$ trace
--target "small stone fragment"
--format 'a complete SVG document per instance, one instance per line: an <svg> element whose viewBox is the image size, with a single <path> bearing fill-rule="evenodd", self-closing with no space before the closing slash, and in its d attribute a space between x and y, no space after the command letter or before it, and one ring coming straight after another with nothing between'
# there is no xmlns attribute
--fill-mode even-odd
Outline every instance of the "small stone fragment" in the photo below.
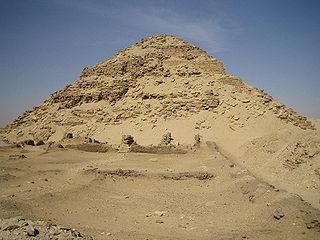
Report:
<svg viewBox="0 0 320 240"><path fill-rule="evenodd" d="M71 133L67 133L66 136L66 138L71 139L73 138L73 134Z"/></svg>
<svg viewBox="0 0 320 240"><path fill-rule="evenodd" d="M196 134L194 138L195 140L195 144L193 145L197 146L200 146L201 140L201 136L198 134Z"/></svg>
<svg viewBox="0 0 320 240"><path fill-rule="evenodd" d="M24 143L25 144L31 146L35 146L35 144L33 140L31 139L27 139L29 140L25 140Z"/></svg>
<svg viewBox="0 0 320 240"><path fill-rule="evenodd" d="M45 144L43 140L39 140L36 144L36 146L40 146Z"/></svg>
<svg viewBox="0 0 320 240"><path fill-rule="evenodd" d="M35 228L31 226L29 226L26 230L27 235L30 236L35 236L39 234L39 233L38 229Z"/></svg>
<svg viewBox="0 0 320 240"><path fill-rule="evenodd" d="M161 145L170 145L173 139L170 132L167 132L167 133L163 135L161 142Z"/></svg>
<svg viewBox="0 0 320 240"><path fill-rule="evenodd" d="M154 213L155 215L160 217L164 216L165 212L161 211L155 211Z"/></svg>
<svg viewBox="0 0 320 240"><path fill-rule="evenodd" d="M281 208L276 209L273 214L273 215L275 219L279 220L284 217L284 214Z"/></svg>
<svg viewBox="0 0 320 240"><path fill-rule="evenodd" d="M130 135L123 135L122 138L122 143L123 143L130 146L131 145L135 142L133 137Z"/></svg>
<svg viewBox="0 0 320 240"><path fill-rule="evenodd" d="M10 231L10 232L14 230L19 228L19 226L17 225L10 225L6 227L2 230L5 231Z"/></svg>

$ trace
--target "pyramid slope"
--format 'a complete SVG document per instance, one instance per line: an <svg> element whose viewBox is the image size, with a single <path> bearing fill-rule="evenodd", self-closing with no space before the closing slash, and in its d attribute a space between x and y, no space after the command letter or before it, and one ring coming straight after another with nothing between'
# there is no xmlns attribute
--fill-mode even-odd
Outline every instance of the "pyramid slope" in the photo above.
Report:
<svg viewBox="0 0 320 240"><path fill-rule="evenodd" d="M171 35L159 35L143 39L130 47L120 51L112 57L82 71L80 78L73 83L54 93L40 106L27 111L4 129L9 141L16 141L31 137L36 140L60 140L66 132L71 131L81 137L93 136L103 141L118 141L123 131L137 128L136 133L141 139L154 133L160 134L174 121L183 122L196 132L223 124L233 131L252 127L267 119L272 124L289 125L304 129L315 129L314 125L304 117L276 101L263 91L245 84L241 79L226 72L222 62L210 56L203 50L183 40ZM183 127L179 123L175 127L180 133L183 142ZM207 123L202 118L197 116L205 116ZM119 136L110 136L115 133Z"/></svg>

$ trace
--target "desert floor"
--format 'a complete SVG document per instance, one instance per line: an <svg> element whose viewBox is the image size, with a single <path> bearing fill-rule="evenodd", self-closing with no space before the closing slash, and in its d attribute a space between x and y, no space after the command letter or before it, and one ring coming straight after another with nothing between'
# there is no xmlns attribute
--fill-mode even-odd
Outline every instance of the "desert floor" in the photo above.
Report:
<svg viewBox="0 0 320 240"><path fill-rule="evenodd" d="M92 153L66 149L56 150L47 152L44 147L0 148L0 218L23 216L29 219L51 222L77 229L95 239L319 239L320 235L319 219L320 211L312 206L297 195L282 189L278 189L225 157L210 143L192 150L185 154L107 153Z"/></svg>

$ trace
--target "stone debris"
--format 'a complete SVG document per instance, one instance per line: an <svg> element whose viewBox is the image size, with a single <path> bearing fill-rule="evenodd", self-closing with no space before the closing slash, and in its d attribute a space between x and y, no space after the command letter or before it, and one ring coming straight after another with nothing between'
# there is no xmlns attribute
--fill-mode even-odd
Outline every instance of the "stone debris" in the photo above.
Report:
<svg viewBox="0 0 320 240"><path fill-rule="evenodd" d="M132 147L136 145L137 145L134 140L134 138L130 135L122 135L121 143L119 147L118 152L130 152Z"/></svg>
<svg viewBox="0 0 320 240"><path fill-rule="evenodd" d="M66 239L73 240L92 240L92 238L83 234L76 230L60 226L42 221L35 221L27 220L22 217L14 217L16 218L4 219L0 219L0 239L21 240L26 240L31 239L36 240L49 239L62 240Z"/></svg>
<svg viewBox="0 0 320 240"><path fill-rule="evenodd" d="M71 133L67 133L66 136L67 139L72 139L73 138L73 134Z"/></svg>
<svg viewBox="0 0 320 240"><path fill-rule="evenodd" d="M319 233L320 231L320 220L314 219L309 219L309 220L305 222L307 228L310 229L316 229Z"/></svg>
<svg viewBox="0 0 320 240"><path fill-rule="evenodd" d="M277 157L283 164L287 168L292 170L297 168L303 164L310 163L320 154L320 141L315 137L309 137L306 139L301 139L300 141L291 143L287 145L286 149L280 153Z"/></svg>
<svg viewBox="0 0 320 240"><path fill-rule="evenodd" d="M8 181L12 179L16 178L16 176L9 173L3 173L5 174L0 174L0 183L3 182Z"/></svg>
<svg viewBox="0 0 320 240"><path fill-rule="evenodd" d="M169 145L171 144L173 139L170 132L167 132L167 133L163 135L161 141L161 145Z"/></svg>
<svg viewBox="0 0 320 240"><path fill-rule="evenodd" d="M40 146L45 144L43 140L39 140L38 142L37 140L36 146Z"/></svg>
<svg viewBox="0 0 320 240"><path fill-rule="evenodd" d="M214 178L214 174L211 173L206 171L183 172L172 172L170 171L166 173L150 173L146 171L139 171L131 169L123 169L121 168L113 170L101 170L97 168L87 168L89 169L84 169L84 174L88 174L101 175L108 176L129 177L134 177L155 178L159 178L165 180L174 180L179 181L191 179L196 179L202 181L210 180Z"/></svg>
<svg viewBox="0 0 320 240"><path fill-rule="evenodd" d="M23 141L22 141L17 144L25 145L34 146L35 146L35 144L34 140L30 139L28 139Z"/></svg>
<svg viewBox="0 0 320 240"><path fill-rule="evenodd" d="M278 208L274 211L273 216L274 218L278 220L279 220L285 216L281 208Z"/></svg>
<svg viewBox="0 0 320 240"><path fill-rule="evenodd" d="M123 135L122 138L122 143L127 145L129 146L135 143L134 138L130 135Z"/></svg>
<svg viewBox="0 0 320 240"><path fill-rule="evenodd" d="M33 236L33 237L39 234L39 230L35 228L34 227L29 225L26 229L26 232L28 236Z"/></svg>
<svg viewBox="0 0 320 240"><path fill-rule="evenodd" d="M200 146L201 140L201 136L198 134L196 134L194 138L195 142L194 146Z"/></svg>
<svg viewBox="0 0 320 240"><path fill-rule="evenodd" d="M165 212L163 211L155 211L154 214L156 216L161 217L165 215Z"/></svg>
<svg viewBox="0 0 320 240"><path fill-rule="evenodd" d="M17 142L31 136L33 138L21 145L34 145L34 141L42 141L47 142L53 136L58 136L60 131L65 131L67 140L74 137L91 135L94 130L102 126L120 125L127 120L149 124L152 129L156 127L158 120L184 119L204 111L225 116L230 111L242 111L244 115L237 118L228 118L230 129L236 130L247 125L246 121L251 118L262 118L265 114L270 114L284 122L292 124L303 129L314 129L313 125L309 120L276 101L262 90L245 85L241 79L226 72L223 63L192 44L171 35L159 35L143 39L129 47L120 51L110 58L94 65L83 69L78 80L53 93L42 105L27 111L3 129L5 135L10 135L10 142ZM199 130L212 128L210 124L200 123L194 127Z"/></svg>
<svg viewBox="0 0 320 240"><path fill-rule="evenodd" d="M9 155L9 160L23 159L28 158L23 154L12 154L14 155Z"/></svg>

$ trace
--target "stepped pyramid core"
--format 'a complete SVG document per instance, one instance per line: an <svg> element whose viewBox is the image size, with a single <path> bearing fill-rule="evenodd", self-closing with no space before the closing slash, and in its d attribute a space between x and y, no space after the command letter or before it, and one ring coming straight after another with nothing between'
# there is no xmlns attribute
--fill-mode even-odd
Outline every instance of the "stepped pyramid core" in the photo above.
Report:
<svg viewBox="0 0 320 240"><path fill-rule="evenodd" d="M223 120L232 130L251 126L253 119L263 119L267 115L303 129L314 129L312 123L292 110L276 101L272 97L260 90L243 83L241 79L226 72L222 62L210 56L204 51L190 43L171 35L159 35L142 39L130 47L120 51L110 58L95 65L83 69L78 80L51 95L42 105L24 113L3 130L11 141L16 141L30 137L37 141L57 140L62 137L63 132L72 132L81 137L94 136L101 140L110 140L107 136L109 131L108 127L117 126L121 130L121 124L136 126L141 125L139 131L142 132L146 129L155 130L159 125L164 126L166 121L175 120L186 120L197 114L210 113L210 121ZM193 123L195 131L202 128L205 123L201 120Z"/></svg>

